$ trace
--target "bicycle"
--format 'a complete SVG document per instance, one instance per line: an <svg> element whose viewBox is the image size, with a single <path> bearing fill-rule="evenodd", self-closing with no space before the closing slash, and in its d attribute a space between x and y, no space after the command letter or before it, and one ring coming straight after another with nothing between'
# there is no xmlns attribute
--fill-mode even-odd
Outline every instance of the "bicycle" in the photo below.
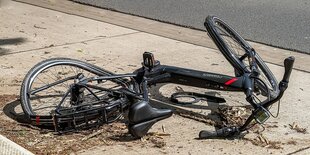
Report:
<svg viewBox="0 0 310 155"><path fill-rule="evenodd" d="M295 58L290 56L284 60L285 73L282 80L279 84L273 74L261 58L256 52L238 33L222 20L215 16L208 16L204 24L209 35L224 56L233 67L235 71L235 77L231 76L171 66L161 65L159 61L155 60L153 54L149 52L144 52L142 66L132 73L124 74L115 74L99 67L88 63L77 60L65 58L56 58L43 61L33 67L25 77L21 89L21 104L29 122L34 125L39 126L53 127L57 132L64 132L88 128L106 123L111 123L121 118L124 113L128 110L128 130L135 137L143 137L155 123L172 115L172 110L168 109L157 109L149 105L148 90L148 86L154 85L158 83L173 83L190 86L216 90L233 91L244 91L246 99L253 108L252 113L242 126L234 126L226 127L213 131L206 131L202 130L199 134L199 138L229 137L237 135L247 130L249 125L254 122L262 124L270 117L269 107L280 100L288 86L289 79Z"/></svg>

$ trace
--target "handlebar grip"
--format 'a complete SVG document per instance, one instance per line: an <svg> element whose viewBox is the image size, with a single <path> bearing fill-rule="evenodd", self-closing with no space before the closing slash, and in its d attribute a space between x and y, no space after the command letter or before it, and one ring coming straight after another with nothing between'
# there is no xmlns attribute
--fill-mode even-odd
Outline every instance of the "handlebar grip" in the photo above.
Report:
<svg viewBox="0 0 310 155"><path fill-rule="evenodd" d="M295 59L292 55L291 57L286 58L284 61L284 66L285 70L282 81L285 82L289 82L289 80L293 67L293 66Z"/></svg>
<svg viewBox="0 0 310 155"><path fill-rule="evenodd" d="M226 127L219 129L215 131L208 131L204 130L200 131L199 136L200 139L204 139L219 138L225 138L233 136L239 133L239 128L235 126L231 126L233 127Z"/></svg>
<svg viewBox="0 0 310 155"><path fill-rule="evenodd" d="M199 139L209 139L214 138L218 136L216 131L211 131L203 130L199 132Z"/></svg>

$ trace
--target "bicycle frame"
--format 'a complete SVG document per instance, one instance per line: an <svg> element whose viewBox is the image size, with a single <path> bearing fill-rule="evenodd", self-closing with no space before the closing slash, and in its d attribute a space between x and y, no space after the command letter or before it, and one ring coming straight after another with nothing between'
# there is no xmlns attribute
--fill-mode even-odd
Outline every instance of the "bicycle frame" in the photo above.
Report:
<svg viewBox="0 0 310 155"><path fill-rule="evenodd" d="M246 77L234 77L226 75L219 74L208 72L199 71L195 70L177 67L171 66L159 65L151 69L150 71L143 69L138 70L137 78L136 76L137 81L141 81L141 79L146 78L150 86L157 83L172 83L190 86L211 89L215 90L232 91L243 91L243 82Z"/></svg>
<svg viewBox="0 0 310 155"><path fill-rule="evenodd" d="M101 76L86 78L79 74L41 87L33 91L29 92L31 94L40 91L69 79L76 79L79 81L71 86L71 87L64 96L62 100L64 100L73 87L80 88L85 88L99 101L83 105L77 105L73 107L83 109L83 106L104 102L97 97L89 88L105 91L107 89L90 84L91 81L114 80L112 81L124 80L129 77L133 81L127 81L126 84L130 83L136 85L134 87L139 89L123 89L115 90L115 93L119 94L123 94L128 97L132 97L141 101L148 102L148 86L154 85L158 83L172 83L195 87L224 91L243 92L247 95L248 89L253 87L251 73L243 73L243 75L239 77L235 77L227 75L201 71L172 66L160 65L159 61L155 61L153 55L149 53L145 53L151 55L151 59L145 60L142 67L130 74L116 74ZM85 123L87 128L98 123L92 124L88 123L89 121L99 117L99 123L112 122L121 116L117 115L111 120L108 119L108 115L112 114L116 111L122 113L124 109L130 108L135 102L127 99L108 106L100 106L92 108L87 108L78 112L72 111L72 108L65 109L61 107L62 101L59 104L58 108L55 109L55 114L48 116L30 116L32 123L37 125L44 124L54 124L55 130L59 132L65 129L60 129L62 124L69 124L77 129L80 125L82 129ZM288 79L293 66L294 58L287 58L284 63L285 65L285 73L282 81L280 82L279 87L280 93L274 98L272 98L260 104L256 104L251 100L247 98L247 100L253 107L253 112L242 126L236 127L223 128L227 134L232 133L239 133L246 130L248 125L257 118L257 114L260 112L265 112L264 110L271 105L279 100L282 96L288 84ZM151 63L146 63L145 61L153 62ZM80 124L78 127L76 123Z"/></svg>

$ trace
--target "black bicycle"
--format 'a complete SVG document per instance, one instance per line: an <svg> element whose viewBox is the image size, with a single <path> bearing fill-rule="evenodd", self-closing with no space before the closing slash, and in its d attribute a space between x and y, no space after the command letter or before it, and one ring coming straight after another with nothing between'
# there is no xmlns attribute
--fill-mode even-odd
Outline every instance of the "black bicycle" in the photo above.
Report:
<svg viewBox="0 0 310 155"><path fill-rule="evenodd" d="M36 65L29 71L24 80L21 89L21 104L24 112L28 117L29 123L39 126L53 127L56 131L61 132L82 129L100 125L104 123L109 123L121 118L126 111L128 111L128 129L131 134L136 137L143 137L148 131L157 121L170 117L172 114L172 110L166 109L157 109L149 105L148 90L149 86L159 83L173 83L190 86L217 90L232 91L241 91L245 93L246 100L251 104L253 108L252 113L242 126L231 126L222 128L213 132L207 131L200 131L199 138L228 137L237 135L248 129L253 120L259 123L263 123L269 118L270 114L268 108L273 104L280 100L284 92L288 86L289 78L293 67L294 57L285 58L284 62L285 72L282 80L279 84L272 73L261 58L251 46L234 30L219 18L214 16L208 16L204 24L209 34L219 49L235 70L235 77L231 76L182 68L171 66L161 65L159 61L155 60L153 54L149 52L144 52L142 67L129 74L114 74L101 68L82 61L64 58L58 58L46 60Z"/></svg>

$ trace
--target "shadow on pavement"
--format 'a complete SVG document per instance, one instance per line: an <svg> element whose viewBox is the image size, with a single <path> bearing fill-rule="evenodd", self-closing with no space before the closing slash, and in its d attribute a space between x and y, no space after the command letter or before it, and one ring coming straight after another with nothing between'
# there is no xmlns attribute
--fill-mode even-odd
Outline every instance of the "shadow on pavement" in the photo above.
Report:
<svg viewBox="0 0 310 155"><path fill-rule="evenodd" d="M218 115L218 108L224 106L229 106L224 103L219 103L211 102L207 101L207 104L178 104L171 102L169 97L166 97L161 94L159 89L166 84L157 84L156 86L152 87L149 89L151 96L151 98L161 102L156 102L154 103L150 102L153 107L160 108L168 108L174 110L175 115L176 114L185 113L186 115L190 115L204 119L209 120L210 120L216 124L213 124L213 125L217 126L217 124L221 124L222 120L221 119ZM206 93L209 95L213 95L214 97L216 93L212 91L211 91ZM206 109L207 111L203 113L202 111L205 111ZM162 104L164 103L168 103L166 104ZM164 102L163 103L159 103L162 102Z"/></svg>
<svg viewBox="0 0 310 155"><path fill-rule="evenodd" d="M0 39L0 56L4 55L10 51L10 50L5 48L1 48L1 46L6 45L16 45L26 42L27 39L26 38L22 38L18 37L20 38L14 38Z"/></svg>
<svg viewBox="0 0 310 155"><path fill-rule="evenodd" d="M26 118L28 117L23 113L17 113L15 110L16 107L20 105L20 100L16 100L14 101L13 101L9 103L4 106L3 111L5 114L5 115L14 120L20 123L29 123Z"/></svg>

